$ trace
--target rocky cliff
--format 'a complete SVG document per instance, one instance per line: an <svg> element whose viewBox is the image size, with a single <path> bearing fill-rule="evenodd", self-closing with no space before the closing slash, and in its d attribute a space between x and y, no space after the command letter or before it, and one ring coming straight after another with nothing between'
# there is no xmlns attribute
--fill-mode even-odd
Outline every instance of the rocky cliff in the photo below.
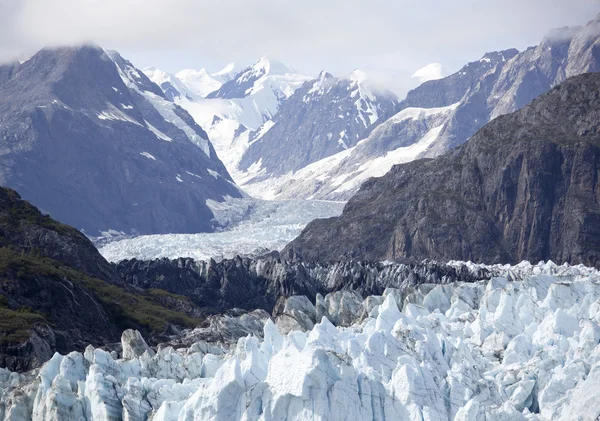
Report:
<svg viewBox="0 0 600 421"><path fill-rule="evenodd" d="M288 258L311 260L331 260L355 258L373 260L394 259L400 257L471 260L489 263L550 260L600 265L600 188L598 181L600 162L600 74L590 73L569 79L518 112L498 118L487 125L462 146L436 159L416 161L396 166L384 177L367 181L347 205L341 217L314 221L282 253Z"/></svg>

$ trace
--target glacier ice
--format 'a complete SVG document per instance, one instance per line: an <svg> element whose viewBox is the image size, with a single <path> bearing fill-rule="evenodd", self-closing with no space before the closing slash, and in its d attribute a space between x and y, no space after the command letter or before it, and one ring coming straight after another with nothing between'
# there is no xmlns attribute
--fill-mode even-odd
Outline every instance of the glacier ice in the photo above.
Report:
<svg viewBox="0 0 600 421"><path fill-rule="evenodd" d="M311 319L315 325L281 333L274 322L266 317L262 338L250 334L216 353L216 347L203 343L177 349L162 345L153 353L137 333L129 331L123 335L123 357L90 347L83 353L57 354L38 371L22 375L0 370L0 420L143 420L164 421L219 420L479 420L596 420L600 415L600 273L595 270L549 264L496 267L498 273L505 269L506 276L496 276L486 281L425 286L408 291L388 289L385 294L360 300L349 291L317 298L316 306L299 296L280 301L277 314Z"/></svg>
<svg viewBox="0 0 600 421"><path fill-rule="evenodd" d="M161 258L170 258L189 257L200 260L232 258L238 255L250 254L258 249L279 250L300 234L303 228L314 219L340 215L345 204L341 202L289 200L290 201L264 201L252 199L235 199L224 201L221 208L212 207L216 222L227 228L221 232L194 234L171 234L149 235L113 241L102 245L98 245L100 253L109 261L117 262L125 259L151 260Z"/></svg>

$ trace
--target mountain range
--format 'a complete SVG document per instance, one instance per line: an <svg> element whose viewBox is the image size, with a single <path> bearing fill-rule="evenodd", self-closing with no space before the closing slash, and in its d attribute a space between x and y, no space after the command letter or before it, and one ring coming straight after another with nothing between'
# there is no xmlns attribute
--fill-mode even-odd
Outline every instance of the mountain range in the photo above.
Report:
<svg viewBox="0 0 600 421"><path fill-rule="evenodd" d="M266 179L255 178L248 184L242 184L245 190L259 197L280 199L300 197L314 199L349 200L367 178L383 176L394 165L425 157L435 157L463 143L488 122L497 117L519 109L566 78L586 72L600 71L600 17L581 27L552 30L539 45L520 52L514 49L485 54L480 60L468 64L450 76L426 82L408 93L405 99L399 103L393 116L377 124L369 135L360 139L354 147L301 168L294 167L284 174L277 174ZM325 129L319 135L328 135Z"/></svg>
<svg viewBox="0 0 600 421"><path fill-rule="evenodd" d="M265 199L307 199L348 200L368 178L383 176L393 165L424 157L435 157L463 143L485 124L495 118L519 109L541 94L570 76L599 70L599 49L600 20L596 18L583 27L567 27L550 31L538 45L521 52L514 49L488 53L445 78L427 81L411 91L400 101L395 95L380 88L376 89L366 73L357 70L347 77L337 78L324 71L315 78L300 75L282 64L264 57L203 99L179 101L205 127L234 179L244 190L253 196ZM274 83L264 83L270 76L288 75ZM293 85L281 81L297 80ZM250 122L248 113L254 117Z"/></svg>
<svg viewBox="0 0 600 421"><path fill-rule="evenodd" d="M523 260L580 263L593 266L600 265L600 215L598 175L600 170L600 73L589 73L570 78L519 111L495 119L481 129L465 144L435 159L423 159L396 166L384 176L367 181L347 204L341 217L314 221L282 252L286 257L294 259L329 261L352 259L375 261L403 258L470 261L496 263L517 263Z"/></svg>

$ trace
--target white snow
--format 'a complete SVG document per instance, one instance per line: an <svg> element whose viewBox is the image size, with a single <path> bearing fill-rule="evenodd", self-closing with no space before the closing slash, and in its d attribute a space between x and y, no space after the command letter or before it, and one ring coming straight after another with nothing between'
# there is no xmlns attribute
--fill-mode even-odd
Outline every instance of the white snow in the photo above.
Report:
<svg viewBox="0 0 600 421"><path fill-rule="evenodd" d="M177 73L176 76L193 94L193 98L204 98L209 94L219 89L224 83L216 78L208 74L206 69L195 70L193 69L186 69Z"/></svg>
<svg viewBox="0 0 600 421"><path fill-rule="evenodd" d="M134 258L143 259L190 257L200 260L212 258L231 258L238 254L248 254L260 248L280 250L290 241L299 235L302 229L313 219L340 215L344 204L339 202L313 201L281 201L277 202L233 199L227 199L223 202L209 201L209 205L215 216L216 221L222 226L227 226L225 231L213 233L193 234L172 234L143 236L111 242L101 247L100 252L109 261L117 261Z"/></svg>
<svg viewBox="0 0 600 421"><path fill-rule="evenodd" d="M147 152L140 152L140 156L141 155L149 159L156 161L156 158L154 156Z"/></svg>
<svg viewBox="0 0 600 421"><path fill-rule="evenodd" d="M421 139L418 142L406 147L402 147L386 153L384 156L371 159L362 164L356 171L350 174L345 174L334 179L331 185L339 186L334 192L342 192L355 189L367 179L373 177L380 177L386 174L395 165L412 161L438 138L443 126L439 126L432 129ZM348 179L351 174L353 177Z"/></svg>
<svg viewBox="0 0 600 421"><path fill-rule="evenodd" d="M419 83L423 83L431 80L435 80L440 79L444 77L444 71L442 65L439 63L431 63L416 71L411 77L419 80Z"/></svg>
<svg viewBox="0 0 600 421"><path fill-rule="evenodd" d="M24 421L32 411L34 420L78 419L99 421L144 419L150 413L152 421L196 420L213 421L313 420L328 421L398 420L415 421L520 420L525 421L574 420L597 420L600 414L600 287L598 271L577 266L572 267L544 264L514 267L524 275L517 282L501 277L470 284L461 283L416 287L412 295L400 290L387 290L382 297L368 297L358 308L344 307L355 324L347 328L336 327L327 318L337 319L341 307L324 305L344 296L317 297L317 323L307 332L294 330L284 335L270 319L264 325L264 340L251 335L240 339L235 347L222 349L200 342L187 349L160 348L156 354L144 346L133 348L123 339L128 359L119 359L100 349L88 347L84 353L57 354L35 375L40 385L27 395L28 377L0 369L1 401L8 405L9 420Z"/></svg>
<svg viewBox="0 0 600 421"><path fill-rule="evenodd" d="M171 142L174 140L150 124L149 122L145 121L146 124L150 130L151 131L155 134L157 138L170 142Z"/></svg>
<svg viewBox="0 0 600 421"><path fill-rule="evenodd" d="M141 124L120 110L110 104L110 108L97 114L97 116L100 120L121 121L141 126Z"/></svg>
<svg viewBox="0 0 600 421"><path fill-rule="evenodd" d="M187 99L181 99L176 102L189 112L197 123L206 131L218 155L223 162L233 179L237 182L244 175L237 169L243 154L249 145L252 132L260 131L264 135L273 125L272 118L278 111L282 101L290 97L305 82L312 78L296 73L284 65L264 57L240 74L240 79L247 80L253 77L260 76L247 91L245 98L225 99L209 99L197 98L191 101ZM181 77L185 82L192 77L184 73ZM239 130L241 126L248 128L241 135Z"/></svg>
<svg viewBox="0 0 600 421"><path fill-rule="evenodd" d="M144 74L153 82L157 84L161 88L163 84L168 83L175 89L183 96L187 96L191 98L202 97L181 80L177 76L161 70L154 67L150 67L143 69Z"/></svg>
<svg viewBox="0 0 600 421"><path fill-rule="evenodd" d="M238 67L235 62L230 62L232 63L227 64L224 68L217 72L212 74L212 76L223 82L226 82L233 79L238 73L240 69Z"/></svg>
<svg viewBox="0 0 600 421"><path fill-rule="evenodd" d="M350 167L345 165L347 161L360 154L362 148L370 142L377 142L379 131L387 131L388 127L406 120L418 120L437 115L447 114L456 109L458 103L446 107L434 108L406 108L376 128L367 139L363 139L355 146L344 150L334 155L311 164L300 170L265 180L254 181L257 174L249 172L245 177L238 176L237 183L251 196L266 200L284 199L294 197L302 197L306 199L349 197L368 178L382 176L390 170L392 166L414 160L432 144L438 137L444 125L433 128L420 139L410 146L397 148L377 156L370 155L357 160L358 164ZM346 132L342 131L339 135L338 142L343 148L346 144Z"/></svg>
<svg viewBox="0 0 600 421"><path fill-rule="evenodd" d="M211 176L212 176L216 179L218 179L220 176L220 174L213 170L209 169L207 169L207 170Z"/></svg>
<svg viewBox="0 0 600 421"><path fill-rule="evenodd" d="M251 141L255 142L257 141L265 135L275 124L276 123L272 120L268 120L270 121L265 122L259 129L256 134Z"/></svg>

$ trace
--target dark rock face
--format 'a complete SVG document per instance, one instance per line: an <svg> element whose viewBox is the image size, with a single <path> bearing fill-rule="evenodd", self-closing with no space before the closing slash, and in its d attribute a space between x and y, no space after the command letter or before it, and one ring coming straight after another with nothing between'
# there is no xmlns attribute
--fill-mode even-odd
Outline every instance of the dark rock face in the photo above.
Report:
<svg viewBox="0 0 600 421"><path fill-rule="evenodd" d="M319 78L306 83L284 102L278 112L269 124L274 124L265 133L261 128L256 132L240 163L240 168L246 170L255 163L260 162L267 175L278 175L301 169L307 165L354 146L377 126L395 113L398 103L397 98L392 92L372 92L358 80L336 78L326 73L322 73Z"/></svg>
<svg viewBox="0 0 600 421"><path fill-rule="evenodd" d="M347 205L341 217L314 221L282 252L285 257L308 260L364 259L371 260L393 259L399 257L470 260L488 263L550 260L600 266L600 215L598 175L600 170L600 74L592 73L571 78L520 111L497 119L488 124L464 145L434 160L422 160L394 167L384 178L368 180Z"/></svg>
<svg viewBox="0 0 600 421"><path fill-rule="evenodd" d="M276 256L267 256L258 259L238 258L216 262L195 261L191 259L140 261L135 260L123 261L115 265L116 270L123 281L144 289L157 288L188 297L207 312L220 313L233 308L248 310L261 309L271 313L280 297L305 296L314 301L317 295L342 290L352 290L364 296L383 293L387 287L399 288L426 283L445 283L458 281L471 282L486 278L490 274L485 270L470 271L465 267L455 267L433 262L384 264L351 261L332 263L286 262Z"/></svg>
<svg viewBox="0 0 600 421"><path fill-rule="evenodd" d="M213 213L206 204L207 199L222 201L224 196L242 197L214 151L205 133L184 110L168 101L160 89L130 63L115 53L108 55L100 48L90 47L45 49L17 68L3 84L0 75L0 184L17 189L24 197L57 219L76 227L93 236L110 229L128 233L204 232L213 230Z"/></svg>
<svg viewBox="0 0 600 421"><path fill-rule="evenodd" d="M235 78L226 82L217 90L207 95L207 99L219 98L226 99L245 98L247 95L247 91L253 87L255 82L267 73L266 68L260 68L248 67L240 72Z"/></svg>

